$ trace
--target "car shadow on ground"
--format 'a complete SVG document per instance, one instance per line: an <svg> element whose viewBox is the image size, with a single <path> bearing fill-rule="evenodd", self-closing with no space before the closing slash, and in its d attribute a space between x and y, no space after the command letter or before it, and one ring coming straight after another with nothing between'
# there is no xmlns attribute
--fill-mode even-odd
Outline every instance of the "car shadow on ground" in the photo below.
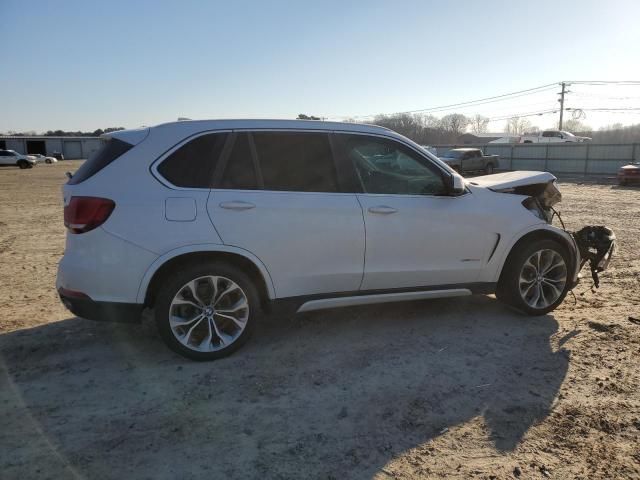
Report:
<svg viewBox="0 0 640 480"><path fill-rule="evenodd" d="M247 345L231 357L210 363L194 363L177 356L165 348L148 320L140 326L95 323L76 318L0 336L0 409L7 420L0 435L0 468L9 476L30 478L44 472L52 477L135 478L370 478L398 454L419 446L472 419L483 419L488 441L499 451L512 451L533 424L547 417L567 371L569 352L553 349L550 338L559 328L552 316L528 318L508 310L491 297L463 298L325 311L263 322Z"/></svg>

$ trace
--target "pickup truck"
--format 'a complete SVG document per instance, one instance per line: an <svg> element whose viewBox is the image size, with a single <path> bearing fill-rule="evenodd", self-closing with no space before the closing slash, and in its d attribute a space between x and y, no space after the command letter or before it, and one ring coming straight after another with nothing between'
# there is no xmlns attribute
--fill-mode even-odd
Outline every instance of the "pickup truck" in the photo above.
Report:
<svg viewBox="0 0 640 480"><path fill-rule="evenodd" d="M440 159L446 163L455 170L460 173L482 171L487 174L492 174L498 166L499 160L499 155L493 155L485 156L479 148L458 148L447 151Z"/></svg>
<svg viewBox="0 0 640 480"><path fill-rule="evenodd" d="M591 141L591 137L585 137L573 135L572 133L566 131L552 130L545 130L545 131L523 135L520 140L521 143L556 143L560 142L564 143L577 142L587 142Z"/></svg>

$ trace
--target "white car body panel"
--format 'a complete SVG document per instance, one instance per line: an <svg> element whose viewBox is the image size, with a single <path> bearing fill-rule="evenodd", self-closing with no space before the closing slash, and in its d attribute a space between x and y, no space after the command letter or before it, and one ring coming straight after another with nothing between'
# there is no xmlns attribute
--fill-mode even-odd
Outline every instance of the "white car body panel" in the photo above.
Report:
<svg viewBox="0 0 640 480"><path fill-rule="evenodd" d="M479 273L496 241L496 235L485 227L483 210L471 194L455 197L440 197L412 195L357 194L364 211L367 236L367 246L365 264L365 275L361 289L369 290L468 283L475 282ZM374 213L381 208L389 208L397 211L391 213ZM452 217L460 220L451 223Z"/></svg>
<svg viewBox="0 0 640 480"><path fill-rule="evenodd" d="M513 171L509 172L500 173L478 177L473 177L467 181L473 185L488 188L494 190L505 190L528 185L545 183L556 180L555 176L547 172L525 171Z"/></svg>
<svg viewBox="0 0 640 480"><path fill-rule="evenodd" d="M212 190L208 204L209 214L224 244L239 247L252 252L266 264L272 278L278 298L304 295L358 290L362 281L365 246L365 231L361 208L354 194L330 193L217 190ZM244 209L228 209L221 207L232 202L244 202L255 207Z"/></svg>
<svg viewBox="0 0 640 480"><path fill-rule="evenodd" d="M56 287L87 292L94 301L125 303L136 303L139 286L149 265L157 259L156 255L127 241L112 235L102 228L98 228L89 232L79 235L67 235L65 253L59 265Z"/></svg>
<svg viewBox="0 0 640 480"><path fill-rule="evenodd" d="M139 285L136 301L136 303L143 304L147 293L147 289L155 273L165 264L169 261L178 257L192 253L210 252L212 253L216 252L229 253L241 256L251 261L259 270L265 282L267 290L268 297L271 301L276 298L275 290L270 274L261 260L251 253L240 248L226 245L207 243L209 244L193 244L172 250L155 259L144 274Z"/></svg>
<svg viewBox="0 0 640 480"><path fill-rule="evenodd" d="M270 300L308 295L340 293L385 289L445 286L442 296L463 290L450 285L497 281L509 251L519 238L533 230L548 230L568 238L565 233L539 219L521 204L526 197L491 191L553 180L552 174L536 172L513 172L471 179L467 184L468 193L461 196L378 195L357 193L326 193L223 190L203 188L177 188L161 178L154 167L187 139L205 132L269 129L352 132L390 138L406 144L446 172L450 171L442 162L410 140L382 127L327 122L260 120L182 121L133 131L116 131L106 135L136 145L122 156L79 184L63 186L65 205L73 195L111 198L117 205L105 223L97 229L81 234L67 234L67 247L58 272L58 287L85 292L92 300L142 304L154 274L164 263L181 255L198 252L234 253L252 261L264 279ZM368 209L383 206L398 210L391 214L372 213ZM244 202L255 207L235 209L233 202ZM229 202L234 208L220 207Z"/></svg>

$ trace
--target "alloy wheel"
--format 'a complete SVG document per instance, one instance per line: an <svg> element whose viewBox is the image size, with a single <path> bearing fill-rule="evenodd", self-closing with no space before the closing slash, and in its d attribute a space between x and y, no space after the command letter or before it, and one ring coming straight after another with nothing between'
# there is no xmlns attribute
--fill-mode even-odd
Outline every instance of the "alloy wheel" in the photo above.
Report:
<svg viewBox="0 0 640 480"><path fill-rule="evenodd" d="M535 251L524 263L519 276L519 290L522 298L526 304L535 309L544 309L550 306L560 298L564 291L567 281L567 267L564 259L557 251L549 249Z"/></svg>
<svg viewBox="0 0 640 480"><path fill-rule="evenodd" d="M203 276L186 283L175 295L169 307L169 322L172 333L181 344L192 350L200 352L212 352L220 350L229 346L237 340L245 329L249 318L249 304L247 296L240 286L228 278L220 276Z"/></svg>

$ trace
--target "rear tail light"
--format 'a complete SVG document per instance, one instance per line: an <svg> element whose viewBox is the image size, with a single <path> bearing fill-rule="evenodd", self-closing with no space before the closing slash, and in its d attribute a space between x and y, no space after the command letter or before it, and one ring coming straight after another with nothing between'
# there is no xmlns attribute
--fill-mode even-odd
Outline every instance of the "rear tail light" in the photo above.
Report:
<svg viewBox="0 0 640 480"><path fill-rule="evenodd" d="M115 203L109 199L94 197L73 196L64 208L64 223L71 233L79 234L87 232L96 228L104 223L108 218L115 207Z"/></svg>

